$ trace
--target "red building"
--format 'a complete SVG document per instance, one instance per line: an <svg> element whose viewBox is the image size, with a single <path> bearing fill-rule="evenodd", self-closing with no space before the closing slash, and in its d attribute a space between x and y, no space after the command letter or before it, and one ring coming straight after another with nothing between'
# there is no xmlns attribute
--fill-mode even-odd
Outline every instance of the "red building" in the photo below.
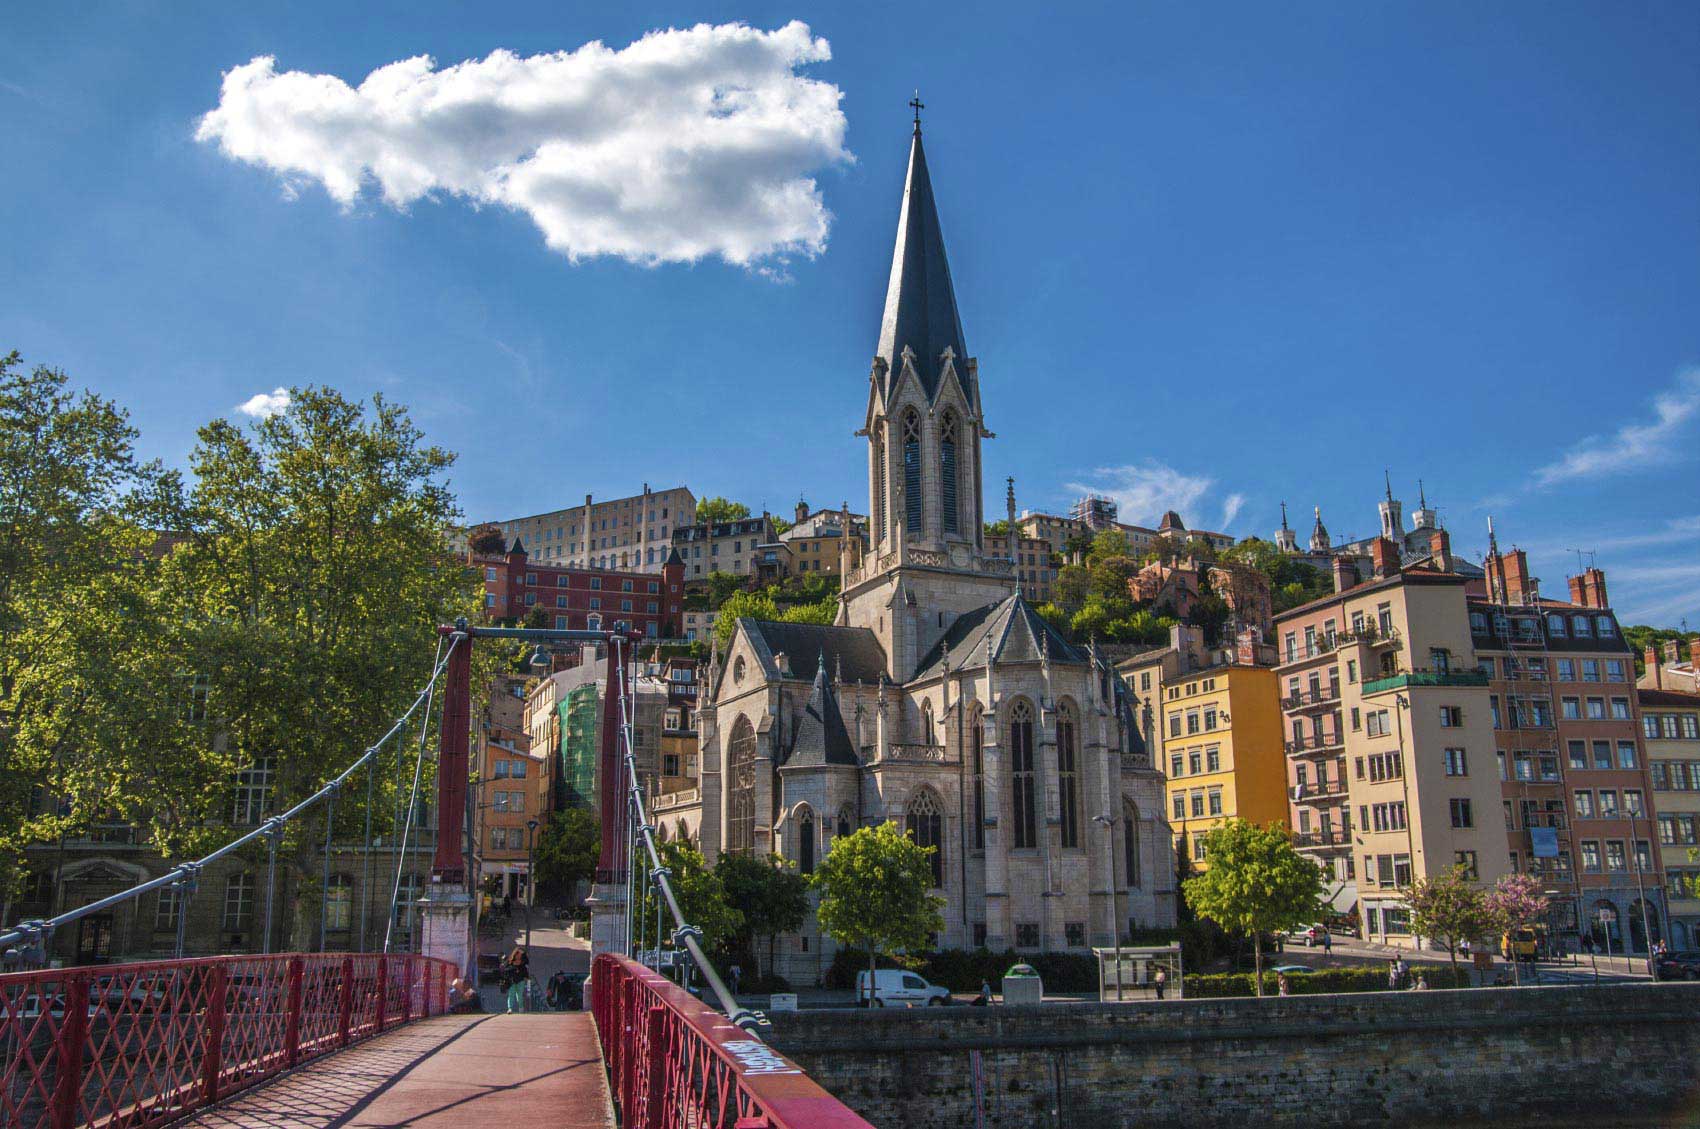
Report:
<svg viewBox="0 0 1700 1129"><path fill-rule="evenodd" d="M483 569L486 617L496 621L510 620L522 624L540 611L545 618L543 626L566 629L635 631L650 639L677 639L683 636L682 616L684 563L676 551L670 550L660 573L576 568L530 561L522 543L517 538L505 556L472 555L471 566Z"/></svg>

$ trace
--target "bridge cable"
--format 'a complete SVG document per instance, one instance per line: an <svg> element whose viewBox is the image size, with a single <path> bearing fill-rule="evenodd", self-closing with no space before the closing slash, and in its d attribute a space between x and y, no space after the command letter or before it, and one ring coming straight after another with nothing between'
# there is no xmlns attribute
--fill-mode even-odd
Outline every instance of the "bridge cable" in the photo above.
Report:
<svg viewBox="0 0 1700 1129"><path fill-rule="evenodd" d="M425 711L421 721L418 749L413 775L412 787L406 810L406 823L398 847L397 863L382 951L385 955L390 951L400 888L411 840L434 697L434 682L427 687ZM451 638L447 649L450 656L465 636L457 634ZM443 639L439 636L437 650L442 662L448 662L448 656L443 654ZM443 813L438 812L439 823L443 818Z"/></svg>
<svg viewBox="0 0 1700 1129"><path fill-rule="evenodd" d="M427 701L448 662L439 642L440 659L434 666L427 685L376 743L319 789L282 814L270 816L257 827L196 860L180 863L164 874L127 889L67 911L49 919L24 920L0 935L0 949L22 941L39 950L36 955L45 957L46 938L56 929L162 888L177 887L173 900L185 905L178 894L192 894L198 873L204 868L262 837L274 838L281 835L283 827L310 810L318 801L332 797L349 777L373 760L381 749L405 727L419 707ZM271 899L268 893L268 948L270 931ZM185 914L179 914L179 933L181 937Z"/></svg>

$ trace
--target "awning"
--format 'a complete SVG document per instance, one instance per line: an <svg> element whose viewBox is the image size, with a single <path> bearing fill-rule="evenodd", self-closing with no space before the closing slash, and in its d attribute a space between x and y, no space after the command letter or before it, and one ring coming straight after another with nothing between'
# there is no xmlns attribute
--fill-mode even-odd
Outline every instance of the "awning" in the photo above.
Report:
<svg viewBox="0 0 1700 1129"><path fill-rule="evenodd" d="M1343 915L1349 915L1355 910L1358 899L1358 894L1355 880L1338 883L1324 898L1324 905L1332 912Z"/></svg>

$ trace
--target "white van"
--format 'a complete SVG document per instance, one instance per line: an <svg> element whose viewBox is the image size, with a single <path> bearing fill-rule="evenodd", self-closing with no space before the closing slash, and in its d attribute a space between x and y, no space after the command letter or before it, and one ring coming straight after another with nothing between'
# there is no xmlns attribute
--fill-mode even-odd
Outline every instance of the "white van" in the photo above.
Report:
<svg viewBox="0 0 1700 1129"><path fill-rule="evenodd" d="M918 974L900 969L878 969L875 974L872 1006L942 1006L950 1003L951 996L947 988L933 985ZM869 994L867 969L858 973L856 983L858 1004L866 1002Z"/></svg>

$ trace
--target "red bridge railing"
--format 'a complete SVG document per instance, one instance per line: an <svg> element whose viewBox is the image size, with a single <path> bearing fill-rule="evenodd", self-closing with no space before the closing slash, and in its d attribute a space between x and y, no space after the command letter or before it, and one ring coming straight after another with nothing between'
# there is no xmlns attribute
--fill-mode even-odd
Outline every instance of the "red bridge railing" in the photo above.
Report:
<svg viewBox="0 0 1700 1129"><path fill-rule="evenodd" d="M657 1129L676 1126L711 1129L873 1129L868 1123L815 1083L797 1066L658 973L622 956L602 953L593 961L592 1006L622 1129Z"/></svg>
<svg viewBox="0 0 1700 1129"><path fill-rule="evenodd" d="M268 956L218 957L0 974L0 1125L8 1129L140 1129L160 1125L304 1062L413 1019L447 1011L449 983L459 972L445 961L414 955L283 954Z"/></svg>

